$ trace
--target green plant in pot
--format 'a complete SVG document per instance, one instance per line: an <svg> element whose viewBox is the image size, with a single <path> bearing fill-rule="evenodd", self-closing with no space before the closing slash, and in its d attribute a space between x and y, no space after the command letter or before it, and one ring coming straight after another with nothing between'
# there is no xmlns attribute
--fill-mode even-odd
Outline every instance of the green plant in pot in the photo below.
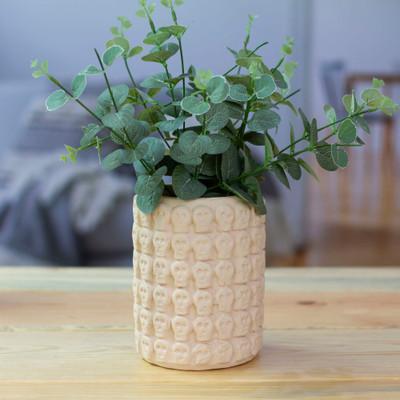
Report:
<svg viewBox="0 0 400 400"><path fill-rule="evenodd" d="M291 90L290 80L298 64L290 60L294 40L288 39L282 48L282 57L275 65L267 66L261 57L267 42L252 47L250 39L253 16L249 21L243 44L239 50L229 49L233 56L233 65L226 72L217 74L185 64L183 41L187 28L179 23L176 10L183 0L160 0L171 15L171 25L158 27L153 19L155 5L140 0L139 17L148 19L150 31L141 44L130 42L127 35L132 23L125 17L119 17L119 26L111 28L112 36L102 54L95 50L97 65L89 65L75 76L70 86L66 87L48 72L48 62L32 62L34 78L46 77L59 88L46 99L48 111L56 110L73 100L93 116L93 122L84 128L80 148L66 147L67 153L61 159L75 162L80 152L93 148L97 149L101 165L109 171L126 164L133 165L137 177L134 204L134 314L137 352L149 362L171 368L197 370L229 367L249 361L257 355L262 345L265 233L266 208L260 185L265 173L269 172L288 188L290 179L299 180L304 172L317 176L304 157L311 153L323 169L331 171L346 167L348 163L347 147L363 147L362 132L369 133L365 114L380 111L391 116L399 106L380 92L384 83L377 79L358 97L353 93L342 98L348 116L338 119L332 106L325 106L326 122L320 124L295 107L291 100L300 90ZM282 107L288 108L302 120L303 130L296 133L292 127L287 133L288 145L280 149L274 138L282 121L279 112ZM89 79L97 75L104 79L105 89L98 97L96 107L91 110L81 99ZM159 64L160 72L140 82L135 81L134 67L140 56L142 62ZM122 62L126 68L128 84L112 85L108 70L117 62ZM167 64L172 57L179 57L181 71L172 71ZM262 162L254 156L253 146L261 146L264 154ZM103 144L111 141L116 149L103 156ZM161 103L159 95L170 99Z"/></svg>

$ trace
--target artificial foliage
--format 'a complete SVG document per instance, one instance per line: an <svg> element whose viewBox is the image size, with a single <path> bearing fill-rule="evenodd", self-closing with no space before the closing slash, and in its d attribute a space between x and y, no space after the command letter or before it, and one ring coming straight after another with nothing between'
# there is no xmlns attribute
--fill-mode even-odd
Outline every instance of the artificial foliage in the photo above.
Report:
<svg viewBox="0 0 400 400"><path fill-rule="evenodd" d="M290 81L298 64L290 59L293 49L293 40L289 37L283 46L281 59L275 65L266 66L262 55L267 47L268 41L251 48L251 29L255 17L250 16L244 40L240 50L228 49L233 55L233 65L225 73L217 74L185 64L183 41L187 28L179 23L175 8L182 4L183 0L160 0L171 16L171 25L158 27L154 19L155 4L140 0L137 16L148 20L150 31L141 44L129 42L128 32L133 25L126 17L118 17L119 25L111 28L112 37L101 54L95 49L97 64L88 66L78 73L68 88L50 74L47 61L32 61L33 77L47 77L58 89L47 98L46 106L49 111L56 110L73 100L93 116L93 122L84 127L80 147L66 146L67 154L62 156L62 160L76 162L79 152L96 147L102 167L109 171L126 164L133 165L137 176L135 191L137 195L137 205L145 213L153 213L162 196L175 196L185 201L205 197L237 196L254 207L258 214L266 213L260 185L265 173L270 172L285 186L290 187L290 179L299 180L304 172L317 176L305 158L311 152L322 168L331 172L348 165L346 148L364 146L360 132L370 134L365 114L379 111L391 116L399 106L382 94L383 81L374 79L370 87L357 96L353 93L343 96L343 103L347 113L346 117L338 119L332 106L325 105L326 122L319 124L316 119L310 119L290 101L300 90L292 90ZM104 79L105 89L98 97L96 108L90 109L81 99L89 79L97 75ZM286 133L279 128L281 121L279 110L286 106L302 120L303 132L295 132L292 126ZM135 65L140 56L142 62L159 64L160 72L138 83L134 77ZM128 84L112 86L109 71L115 62L122 62L126 68ZM181 71L171 71L168 63L172 57L180 57ZM253 146L263 146L264 158L262 162L256 160L252 151ZM275 140L277 134L287 136L288 145L280 149ZM103 154L103 144L109 141L114 142L116 149L109 154ZM159 96L165 92L170 101L160 103Z"/></svg>

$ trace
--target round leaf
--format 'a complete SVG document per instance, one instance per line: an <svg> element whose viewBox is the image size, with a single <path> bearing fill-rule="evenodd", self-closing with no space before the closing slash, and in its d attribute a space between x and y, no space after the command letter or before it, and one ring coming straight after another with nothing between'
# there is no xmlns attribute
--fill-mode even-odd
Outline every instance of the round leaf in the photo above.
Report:
<svg viewBox="0 0 400 400"><path fill-rule="evenodd" d="M122 47L124 50L124 54L128 54L127 53L129 50L130 46L129 42L126 38L118 36L108 41L107 41L106 45L108 49L109 48L115 45Z"/></svg>
<svg viewBox="0 0 400 400"><path fill-rule="evenodd" d="M349 160L348 155L344 150L339 148L336 144L335 144L331 146L331 152L333 160L336 165L341 168L346 168L348 164Z"/></svg>
<svg viewBox="0 0 400 400"><path fill-rule="evenodd" d="M158 175L140 175L137 179L137 181L135 186L135 190L136 194L147 196L151 195L160 185L162 181L162 176Z"/></svg>
<svg viewBox="0 0 400 400"><path fill-rule="evenodd" d="M324 146L317 149L316 152L316 157L319 164L322 168L328 171L336 171L338 168L332 157L331 145L324 145Z"/></svg>
<svg viewBox="0 0 400 400"><path fill-rule="evenodd" d="M184 153L178 144L179 143L175 143L172 147L170 151L170 155L173 160L179 163L186 165L194 166L198 166L202 163L202 159L200 156L191 154Z"/></svg>
<svg viewBox="0 0 400 400"><path fill-rule="evenodd" d="M201 156L206 153L211 141L209 136L202 135L198 135L195 131L186 131L180 136L178 144L183 153L190 155L197 156Z"/></svg>
<svg viewBox="0 0 400 400"><path fill-rule="evenodd" d="M201 98L194 96L186 96L181 102L181 108L185 111L193 115L202 115L206 113L210 110L210 105Z"/></svg>
<svg viewBox="0 0 400 400"><path fill-rule="evenodd" d="M139 209L144 213L146 214L150 214L155 211L160 201L163 194L164 188L164 184L162 181L161 184L149 195L145 196L141 195L137 195L136 198L136 204Z"/></svg>
<svg viewBox="0 0 400 400"><path fill-rule="evenodd" d="M93 65L88 65L82 72L83 74L90 75L95 75L102 74L103 72L102 70Z"/></svg>
<svg viewBox="0 0 400 400"><path fill-rule="evenodd" d="M280 124L281 120L280 116L276 112L269 110L260 110L255 112L253 118L249 122L248 126L250 130L257 132L264 132L269 129L276 128Z"/></svg>
<svg viewBox="0 0 400 400"><path fill-rule="evenodd" d="M210 143L207 149L207 154L212 155L222 154L228 150L231 144L231 142L229 138L223 135L219 134L214 134L209 136L210 140Z"/></svg>
<svg viewBox="0 0 400 400"><path fill-rule="evenodd" d="M215 104L221 103L227 99L230 90L229 85L226 80L224 76L215 76L210 79L207 85L206 89L209 96L210 101Z"/></svg>
<svg viewBox="0 0 400 400"><path fill-rule="evenodd" d="M143 61L148 62L163 63L166 61L178 52L179 48L179 46L174 43L168 43L164 45L163 45L160 50L158 48L142 58Z"/></svg>
<svg viewBox="0 0 400 400"><path fill-rule="evenodd" d="M123 54L124 53L124 49L120 46L116 45L114 45L105 50L105 51L102 56L102 60L105 65L107 66L111 66L117 58Z"/></svg>
<svg viewBox="0 0 400 400"><path fill-rule="evenodd" d="M340 126L338 132L338 136L341 142L346 144L350 144L354 142L356 140L357 134L357 130L355 124L350 119L346 119Z"/></svg>
<svg viewBox="0 0 400 400"><path fill-rule="evenodd" d="M167 40L171 37L171 33L167 31L159 31L157 32L148 34L146 38L142 41L146 44L160 46L161 45Z"/></svg>
<svg viewBox="0 0 400 400"><path fill-rule="evenodd" d="M46 99L46 107L48 111L54 111L64 106L70 99L70 98L66 93L64 90L58 90L54 92Z"/></svg>
<svg viewBox="0 0 400 400"><path fill-rule="evenodd" d="M207 190L207 187L199 181L193 177L191 175L184 166L180 165L174 169L172 177L172 184L174 191L178 198L185 200L191 200L196 199L202 197Z"/></svg>
<svg viewBox="0 0 400 400"><path fill-rule="evenodd" d="M153 137L147 137L140 142L141 144L145 144L148 146L147 151L143 158L146 162L147 162L152 166L154 166L158 164L163 158L165 154L165 147L161 139Z"/></svg>
<svg viewBox="0 0 400 400"><path fill-rule="evenodd" d="M274 79L269 75L264 75L259 78L255 80L255 93L257 98L260 99L264 99L272 95L276 89L276 85Z"/></svg>
<svg viewBox="0 0 400 400"><path fill-rule="evenodd" d="M240 84L236 84L231 86L229 95L231 99L240 102L247 102L251 97L248 93L247 89L244 85Z"/></svg>

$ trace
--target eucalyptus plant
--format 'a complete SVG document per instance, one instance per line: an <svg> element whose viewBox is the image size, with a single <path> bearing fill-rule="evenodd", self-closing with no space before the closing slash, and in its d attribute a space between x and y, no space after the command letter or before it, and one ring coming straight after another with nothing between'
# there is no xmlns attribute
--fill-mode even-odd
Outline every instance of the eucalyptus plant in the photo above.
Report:
<svg viewBox="0 0 400 400"><path fill-rule="evenodd" d="M46 109L53 112L73 100L93 116L93 122L84 127L80 147L66 146L67 154L62 156L62 160L75 162L80 152L92 148L97 148L101 164L108 172L125 164L133 165L137 175L136 190L138 207L145 213L153 213L162 196L175 196L185 201L205 197L237 196L253 206L259 215L266 212L260 186L264 174L269 171L285 186L290 187L289 178L300 180L303 171L316 177L315 172L303 157L310 153L314 154L320 166L329 171L345 168L349 162L346 148L364 146L364 142L359 135L360 131L370 133L365 114L380 111L391 116L399 106L382 94L383 81L374 78L371 87L363 91L359 97L352 93L342 97L347 116L338 119L334 108L328 104L324 107L327 122L320 125L315 118L310 120L301 109L297 109L290 100L299 90L292 91L290 82L298 64L289 59L293 50L293 39L288 38L282 47L282 55L277 64L269 67L264 62L261 51L269 42L250 47L253 16L249 17L245 38L239 51L229 48L235 64L224 73L215 75L210 71L185 66L183 40L187 28L179 23L176 10L184 0L160 0L171 16L171 25L157 27L153 17L156 4L141 0L137 16L147 19L150 29L142 44L129 42L127 31L133 26L126 17L118 17L119 25L111 28L112 37L107 42L103 54L94 49L98 65L89 65L75 76L69 89L49 73L48 62L32 61L33 77L45 77L59 88L46 99ZM296 135L291 125L288 134L288 145L280 149L274 138L281 122L280 107L287 107L302 120L303 130ZM87 86L88 79L97 75L103 77L106 88L97 99L96 107L92 110L81 99ZM142 62L159 64L161 71L139 83L135 81L132 60L144 52L141 58ZM130 84L112 86L109 76L110 67L119 59L124 63ZM167 63L173 56L179 57L181 70L174 74ZM262 162L257 161L252 152L252 146L263 146L264 158ZM105 142L113 142L117 148L103 158L103 146ZM165 102L158 101L160 92L166 93L169 100Z"/></svg>

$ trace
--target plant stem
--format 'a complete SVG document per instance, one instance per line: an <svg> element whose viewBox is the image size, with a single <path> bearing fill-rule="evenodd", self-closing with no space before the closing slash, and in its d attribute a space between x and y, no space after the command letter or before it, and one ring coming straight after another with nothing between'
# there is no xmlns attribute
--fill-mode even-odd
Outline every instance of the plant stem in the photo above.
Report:
<svg viewBox="0 0 400 400"><path fill-rule="evenodd" d="M261 48L269 43L267 40L266 42L264 42L258 46L250 53L248 57L252 56L254 54ZM240 66L236 65L235 65L223 74L225 76L229 75L229 74Z"/></svg>
<svg viewBox="0 0 400 400"><path fill-rule="evenodd" d="M245 111L244 118L239 131L239 139L242 143L243 139L243 135L244 135L247 124L249 118L251 107L251 100L247 102L247 103Z"/></svg>
<svg viewBox="0 0 400 400"><path fill-rule="evenodd" d="M302 89L298 89L296 90L285 97L279 101L273 104L272 107L276 107L281 104L283 103L300 92L301 90Z"/></svg>
<svg viewBox="0 0 400 400"><path fill-rule="evenodd" d="M111 88L107 75L105 71L103 63L97 49L94 49L96 55L100 66L103 72L103 75L105 79L107 87L111 97L116 113L117 112L119 111L112 91Z"/></svg>

